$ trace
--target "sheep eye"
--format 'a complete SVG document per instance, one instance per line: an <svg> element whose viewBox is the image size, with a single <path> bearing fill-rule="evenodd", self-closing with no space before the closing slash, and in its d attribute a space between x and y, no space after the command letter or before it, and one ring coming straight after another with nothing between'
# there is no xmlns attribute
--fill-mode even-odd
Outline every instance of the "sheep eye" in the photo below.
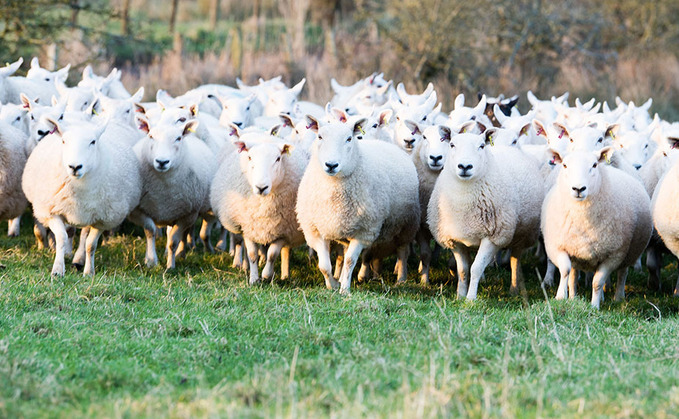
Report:
<svg viewBox="0 0 679 419"><path fill-rule="evenodd" d="M90 143L90 145L95 145L96 141L97 140L92 140Z"/></svg>
<svg viewBox="0 0 679 419"><path fill-rule="evenodd" d="M175 141L175 142L179 142L181 140L181 136L180 136L176 138Z"/></svg>
<svg viewBox="0 0 679 419"><path fill-rule="evenodd" d="M32 116L32 113L30 117L33 122L35 119L33 115Z"/></svg>
<svg viewBox="0 0 679 419"><path fill-rule="evenodd" d="M350 142L352 138L350 135L348 138L347 136L346 142Z"/></svg>
<svg viewBox="0 0 679 419"><path fill-rule="evenodd" d="M249 111L250 110L250 106L248 106L247 108L246 106L246 111Z"/></svg>
<svg viewBox="0 0 679 419"><path fill-rule="evenodd" d="M322 140L322 137L319 135L317 136L318 140Z"/></svg>
<svg viewBox="0 0 679 419"><path fill-rule="evenodd" d="M571 143L575 142L574 141L571 137L570 142Z"/></svg>
<svg viewBox="0 0 679 419"><path fill-rule="evenodd" d="M516 145L517 143L517 139L515 139L512 141L512 145Z"/></svg>
<svg viewBox="0 0 679 419"><path fill-rule="evenodd" d="M20 121L21 117L19 116L14 120L16 121Z"/></svg>
<svg viewBox="0 0 679 419"><path fill-rule="evenodd" d="M45 78L45 81L49 82L50 80L50 78Z"/></svg>
<svg viewBox="0 0 679 419"><path fill-rule="evenodd" d="M281 159L280 155L276 160L276 162L280 162Z"/></svg>
<svg viewBox="0 0 679 419"><path fill-rule="evenodd" d="M373 125L372 128L377 128L378 126L377 122L376 124Z"/></svg>
<svg viewBox="0 0 679 419"><path fill-rule="evenodd" d="M472 116L471 119L472 121L476 120L476 116Z"/></svg>
<svg viewBox="0 0 679 419"><path fill-rule="evenodd" d="M184 117L182 117L178 119L179 120L177 121L182 123L186 121L186 118Z"/></svg>
<svg viewBox="0 0 679 419"><path fill-rule="evenodd" d="M427 120L427 116L425 115L422 119L422 121L426 121Z"/></svg>
<svg viewBox="0 0 679 419"><path fill-rule="evenodd" d="M250 155L249 157L248 155L248 160L251 161L252 160Z"/></svg>
<svg viewBox="0 0 679 419"><path fill-rule="evenodd" d="M59 120L63 120L64 115L62 113L58 119Z"/></svg>
<svg viewBox="0 0 679 419"><path fill-rule="evenodd" d="M451 150L453 148L455 148L455 146L451 141L450 146Z"/></svg>
<svg viewBox="0 0 679 419"><path fill-rule="evenodd" d="M563 163L563 168L565 169L568 167L564 164Z"/></svg>
<svg viewBox="0 0 679 419"><path fill-rule="evenodd" d="M363 138L363 136L357 136L357 139L362 140ZM350 141L350 139L349 139L346 141Z"/></svg>
<svg viewBox="0 0 679 419"><path fill-rule="evenodd" d="M647 149L649 145L647 144L645 144L644 149Z"/></svg>
<svg viewBox="0 0 679 419"><path fill-rule="evenodd" d="M597 143L602 143L603 141L603 137L599 137L597 141Z"/></svg>
<svg viewBox="0 0 679 419"><path fill-rule="evenodd" d="M485 148L485 144L481 144L479 148L481 150Z"/></svg>
<svg viewBox="0 0 679 419"><path fill-rule="evenodd" d="M597 164L599 163L595 162L592 167L595 168L599 165Z"/></svg>

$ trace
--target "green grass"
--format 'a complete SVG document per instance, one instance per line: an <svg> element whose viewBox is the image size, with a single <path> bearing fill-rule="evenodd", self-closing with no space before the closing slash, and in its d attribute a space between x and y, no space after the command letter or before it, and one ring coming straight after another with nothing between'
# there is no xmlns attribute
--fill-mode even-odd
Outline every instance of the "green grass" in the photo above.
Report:
<svg viewBox="0 0 679 419"><path fill-rule="evenodd" d="M670 296L646 292L645 274L632 273L628 281L628 297L625 303L610 303L610 293L598 313L589 307L589 291L576 301L565 301L545 300L534 273L536 262L530 255L524 267L528 283L527 298L509 296L509 273L500 267L487 270L477 303L458 302L443 260L435 266L431 288L416 285L413 258L408 286L393 287L393 275L355 286L352 296L344 297L323 288L321 275L301 250L294 253L292 280L248 288L245 275L230 268L229 254L206 255L195 250L172 272L142 268L144 241L135 235L120 235L99 248L97 259L98 275L89 279L70 269L64 278L50 278L52 253L36 251L27 221L19 239L0 238L0 382L0 417L204 417L208 416L403 417L439 416L512 417L574 417L629 416L676 417L679 410L679 302ZM668 289L676 278L676 263L666 266L664 287Z"/></svg>

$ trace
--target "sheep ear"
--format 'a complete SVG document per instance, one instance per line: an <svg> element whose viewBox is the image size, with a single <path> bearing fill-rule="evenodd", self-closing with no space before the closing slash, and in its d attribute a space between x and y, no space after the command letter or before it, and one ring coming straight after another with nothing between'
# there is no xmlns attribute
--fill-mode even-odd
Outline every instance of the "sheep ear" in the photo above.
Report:
<svg viewBox="0 0 679 419"><path fill-rule="evenodd" d="M458 129L458 134L462 134L470 132L474 132L476 128L476 121L470 121L465 123Z"/></svg>
<svg viewBox="0 0 679 419"><path fill-rule="evenodd" d="M532 119L532 125L536 133L536 135L541 136L548 140L547 132L542 122L536 119Z"/></svg>
<svg viewBox="0 0 679 419"><path fill-rule="evenodd" d="M348 117L346 113L340 109L334 107L330 109L331 115L336 118L339 122L346 123L348 119Z"/></svg>
<svg viewBox="0 0 679 419"><path fill-rule="evenodd" d="M82 75L82 79L84 80L91 79L93 75L93 71L91 65L88 64L83 70Z"/></svg>
<svg viewBox="0 0 679 419"><path fill-rule="evenodd" d="M239 127L232 123L229 123L228 126L229 130L230 128L229 136L240 138L241 134Z"/></svg>
<svg viewBox="0 0 679 419"><path fill-rule="evenodd" d="M382 111L379 116L378 123L381 126L387 126L393 115L393 110L389 109Z"/></svg>
<svg viewBox="0 0 679 419"><path fill-rule="evenodd" d="M303 78L301 81L290 89L295 95L295 96L299 96L303 88L306 81L306 78Z"/></svg>
<svg viewBox="0 0 679 419"><path fill-rule="evenodd" d="M0 77L6 77L10 76L16 72L20 67L23 62L23 58L20 57L16 62L9 64L8 64L4 67L0 68Z"/></svg>
<svg viewBox="0 0 679 419"><path fill-rule="evenodd" d="M501 126L505 126L506 123L509 118L504 114L502 110L498 104L494 104L496 105L493 105L493 114Z"/></svg>
<svg viewBox="0 0 679 419"><path fill-rule="evenodd" d="M30 110L31 112L33 103L32 102L32 101L23 93L20 94L21 101L23 105L23 108L28 110L29 112Z"/></svg>
<svg viewBox="0 0 679 419"><path fill-rule="evenodd" d="M671 149L675 149L679 148L679 138L671 137L667 137L667 140L669 144Z"/></svg>
<svg viewBox="0 0 679 419"><path fill-rule="evenodd" d="M139 130L147 134L149 133L150 129L148 121L144 118L140 116L136 116L136 118L135 119Z"/></svg>
<svg viewBox="0 0 679 419"><path fill-rule="evenodd" d="M551 154L551 158L550 163L553 164L560 164L563 162L563 158L561 154L556 150L552 148L548 148L548 152Z"/></svg>
<svg viewBox="0 0 679 419"><path fill-rule="evenodd" d="M454 110L460 109L460 108L464 107L465 97L463 93L461 93L455 98L454 103Z"/></svg>
<svg viewBox="0 0 679 419"><path fill-rule="evenodd" d="M310 115L306 115L307 127L305 127L315 133L318 133L319 128L319 124L317 120L314 117Z"/></svg>
<svg viewBox="0 0 679 419"><path fill-rule="evenodd" d="M279 124L272 127L271 128L269 132L269 135L272 136L277 137L280 131L283 126L282 124Z"/></svg>
<svg viewBox="0 0 679 419"><path fill-rule="evenodd" d="M55 106L59 103L59 99L55 98L57 97L53 95L51 99L51 106Z"/></svg>
<svg viewBox="0 0 679 419"><path fill-rule="evenodd" d="M650 108L653 102L653 99L651 98L649 98L646 102L639 107L640 108L646 111L648 111Z"/></svg>
<svg viewBox="0 0 679 419"><path fill-rule="evenodd" d="M133 102L137 102L141 101L144 95L145 90L143 86L142 86L135 92L129 100Z"/></svg>
<svg viewBox="0 0 679 419"><path fill-rule="evenodd" d="M294 123L288 114L281 113L279 116L280 120L282 121L283 127L289 126L293 128L295 127Z"/></svg>
<svg viewBox="0 0 679 419"><path fill-rule="evenodd" d="M98 97L86 108L85 113L87 115L97 115L99 110L100 100Z"/></svg>
<svg viewBox="0 0 679 419"><path fill-rule="evenodd" d="M405 120L404 123L409 130L411 131L411 135L420 134L421 134L421 130L416 122L409 120Z"/></svg>
<svg viewBox="0 0 679 419"><path fill-rule="evenodd" d="M604 137L610 138L615 141L617 136L618 136L620 129L620 125L618 124L612 124L607 127L605 133Z"/></svg>
<svg viewBox="0 0 679 419"><path fill-rule="evenodd" d="M248 150L247 145L242 141L236 141L233 143L239 153L241 153L245 151L247 152Z"/></svg>
<svg viewBox="0 0 679 419"><path fill-rule="evenodd" d="M484 133L486 145L487 144L491 146L494 146L494 140L496 136L497 132L497 128L489 128L491 129L487 129Z"/></svg>
<svg viewBox="0 0 679 419"><path fill-rule="evenodd" d="M519 137L523 136L524 135L528 135L531 124L529 123L527 124L526 124L520 129L519 133Z"/></svg>
<svg viewBox="0 0 679 419"><path fill-rule="evenodd" d="M59 137L63 137L63 131L61 127L59 126L58 122L51 118L47 118L47 122L51 125L52 129L51 128L51 133L56 133Z"/></svg>
<svg viewBox="0 0 679 419"><path fill-rule="evenodd" d="M612 146L607 146L596 152L595 153L597 156L599 162L607 161L608 162L610 161L611 157L614 152L614 147Z"/></svg>
<svg viewBox="0 0 679 419"><path fill-rule="evenodd" d="M569 134L567 128L561 124L555 122L554 124L553 122L553 126L558 133L558 138L560 139L564 137L565 135L566 139L573 141Z"/></svg>
<svg viewBox="0 0 679 419"><path fill-rule="evenodd" d="M38 59L37 57L33 57L30 64L31 69L38 68L40 68Z"/></svg>
<svg viewBox="0 0 679 419"><path fill-rule="evenodd" d="M353 129L353 134L354 136L361 135L365 135L365 126L367 122L367 118L362 118L355 122Z"/></svg>
<svg viewBox="0 0 679 419"><path fill-rule="evenodd" d="M142 104L138 103L134 103L135 111L136 112L144 115L146 114L146 110L144 106Z"/></svg>
<svg viewBox="0 0 679 419"><path fill-rule="evenodd" d="M439 133L442 142L445 141L450 141L451 137L451 130L448 126L442 125L438 125Z"/></svg>
<svg viewBox="0 0 679 419"><path fill-rule="evenodd" d="M287 143L280 145L281 155L286 154L290 154L294 147L293 145Z"/></svg>
<svg viewBox="0 0 679 419"><path fill-rule="evenodd" d="M199 124L200 123L196 120L189 120L184 126L182 136L185 136L191 133L195 133L196 129Z"/></svg>
<svg viewBox="0 0 679 419"><path fill-rule="evenodd" d="M68 77L68 74L71 66L70 63L61 69L57 71L56 80L60 81L65 83Z"/></svg>

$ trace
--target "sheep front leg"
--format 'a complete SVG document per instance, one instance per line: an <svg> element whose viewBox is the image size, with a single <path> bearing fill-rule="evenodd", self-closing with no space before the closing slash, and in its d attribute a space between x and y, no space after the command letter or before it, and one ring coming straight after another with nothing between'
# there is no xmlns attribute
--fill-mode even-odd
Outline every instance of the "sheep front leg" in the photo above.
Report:
<svg viewBox="0 0 679 419"><path fill-rule="evenodd" d="M20 226L21 216L20 216L8 221L8 236L11 237L18 237L20 234Z"/></svg>
<svg viewBox="0 0 679 419"><path fill-rule="evenodd" d="M453 249L453 254L457 270L458 283L457 286L457 294L458 298L462 298L466 297L469 284L469 278L470 262L469 249L462 245L456 245Z"/></svg>
<svg viewBox="0 0 679 419"><path fill-rule="evenodd" d="M227 247L227 241L228 231L224 228L218 223L217 225L220 229L220 233L218 241L215 247L218 250L222 251L226 251ZM233 256L233 254L230 255Z"/></svg>
<svg viewBox="0 0 679 419"><path fill-rule="evenodd" d="M253 285L260 281L258 269L259 251L259 246L250 239L244 238L244 242L246 250L248 260L249 264L249 284Z"/></svg>
<svg viewBox="0 0 679 419"><path fill-rule="evenodd" d="M397 252L397 264L398 268L397 277L397 284L405 284L407 277L407 261L410 249L410 245L405 245L398 248L396 254Z"/></svg>
<svg viewBox="0 0 679 419"><path fill-rule="evenodd" d="M482 240L471 268L471 276L469 288L467 295L467 300L475 300L477 295L478 285L486 267L490 264L497 253L501 248L492 243L487 237Z"/></svg>
<svg viewBox="0 0 679 419"><path fill-rule="evenodd" d="M420 261L419 272L421 276L420 283L425 286L429 286L429 269L431 262L432 255L432 251L430 243L430 236L421 230L417 234L416 238L418 242L420 253Z"/></svg>
<svg viewBox="0 0 679 419"><path fill-rule="evenodd" d="M340 279L340 293L345 294L350 294L351 279L352 277L353 271L359 259L361 251L364 249L364 245L355 239L352 239L349 244L345 252L344 259L344 263Z"/></svg>
<svg viewBox="0 0 679 419"><path fill-rule="evenodd" d="M211 242L210 237L214 221L215 221L215 216L210 214L206 214L203 218L199 235L204 247L207 252L212 254L215 252Z"/></svg>
<svg viewBox="0 0 679 419"><path fill-rule="evenodd" d="M327 289L337 289L339 285L333 276L333 268L331 259L330 248L331 242L323 239L320 237L310 237L308 240L308 245L316 252L318 259L318 266L325 279L325 284Z"/></svg>
<svg viewBox="0 0 679 419"><path fill-rule="evenodd" d="M607 264L601 264L598 269L594 275L592 282L592 297L591 304L593 308L600 309L600 304L604 299L604 286L612 270Z"/></svg>
<svg viewBox="0 0 679 419"><path fill-rule="evenodd" d="M571 268L569 275L568 284L568 297L571 299L575 299L577 294L577 282L579 277L579 273L578 270L574 269Z"/></svg>
<svg viewBox="0 0 679 419"><path fill-rule="evenodd" d="M520 261L522 250L512 250L510 258L511 273L511 277L510 294L517 294L521 291L525 289L524 279Z"/></svg>
<svg viewBox="0 0 679 419"><path fill-rule="evenodd" d="M158 259L156 249L156 225L152 219L138 210L134 210L128 217L129 220L135 224L143 228L145 233L146 241L145 263L148 268L155 267L158 263Z"/></svg>
<svg viewBox="0 0 679 419"><path fill-rule="evenodd" d="M554 278L556 267L556 266L548 257L547 259L547 266L544 278L543 277L543 282L546 286L551 287L555 286L554 285Z"/></svg>
<svg viewBox="0 0 679 419"><path fill-rule="evenodd" d="M38 250L43 250L49 246L47 229L36 219L34 219L34 226L33 230L37 245Z"/></svg>
<svg viewBox="0 0 679 419"><path fill-rule="evenodd" d="M166 269L174 269L175 267L176 254L178 253L179 245L184 235L187 230L187 226L183 223L179 222L180 223L175 224L168 233L166 248L167 258L166 265Z"/></svg>
<svg viewBox="0 0 679 419"><path fill-rule="evenodd" d="M628 268L627 267L617 270L617 277L616 290L614 300L618 302L624 301L625 297L625 286L626 280L628 273Z"/></svg>
<svg viewBox="0 0 679 419"><path fill-rule="evenodd" d="M81 229L81 231L77 249L75 253L71 264L79 270L83 268L85 264L86 260L86 244L90 229L89 227L85 227Z"/></svg>
<svg viewBox="0 0 679 419"><path fill-rule="evenodd" d="M560 280L555 299L560 300L568 298L568 278L570 274L571 268L571 263L570 258L568 254L564 252L560 252L556 258L556 264L559 270L560 276Z"/></svg>
<svg viewBox="0 0 679 419"><path fill-rule="evenodd" d="M281 280L285 280L289 278L289 274L290 254L291 250L289 246L284 246L281 250Z"/></svg>
<svg viewBox="0 0 679 419"><path fill-rule="evenodd" d="M55 242L56 252L51 275L54 276L63 276L65 273L65 252L67 245L68 238L66 228L63 219L59 216L53 216L49 221L49 226L55 237Z"/></svg>
<svg viewBox="0 0 679 419"><path fill-rule="evenodd" d="M274 275L274 266L276 258L278 257L284 245L283 240L277 240L269 245L267 252L266 259L266 263L263 269L262 274L263 279L267 280L271 280Z"/></svg>
<svg viewBox="0 0 679 419"><path fill-rule="evenodd" d="M86 228L89 232L86 239L86 255L85 264L83 272L83 275L94 275L95 271L94 266L94 257L99 239L102 233L102 231L93 227Z"/></svg>

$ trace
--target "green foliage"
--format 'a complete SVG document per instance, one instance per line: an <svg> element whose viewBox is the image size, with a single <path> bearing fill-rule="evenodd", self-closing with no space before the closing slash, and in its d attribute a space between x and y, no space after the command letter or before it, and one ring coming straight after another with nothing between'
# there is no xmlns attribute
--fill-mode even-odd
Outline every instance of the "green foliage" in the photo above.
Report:
<svg viewBox="0 0 679 419"><path fill-rule="evenodd" d="M174 272L142 268L145 240L133 235L115 236L97 250L97 275L91 278L69 269L65 278L49 278L53 254L35 251L28 222L17 240L0 235L0 328L0 417L272 417L446 416L534 417L673 416L679 408L678 300L646 291L644 274L631 273L626 303L605 302L600 312L592 310L586 300L546 301L533 273L536 261L528 257L524 267L528 283L526 299L508 295L509 273L501 268L488 269L477 303L458 302L443 258L434 265L432 288L416 286L415 260L411 260L409 285L395 288L393 275L357 285L348 298L323 289L321 276L301 249L293 253L291 279L248 288L245 275L230 268L230 257L224 254L206 255L199 251L190 252ZM675 261L663 273L667 289L676 277Z"/></svg>

